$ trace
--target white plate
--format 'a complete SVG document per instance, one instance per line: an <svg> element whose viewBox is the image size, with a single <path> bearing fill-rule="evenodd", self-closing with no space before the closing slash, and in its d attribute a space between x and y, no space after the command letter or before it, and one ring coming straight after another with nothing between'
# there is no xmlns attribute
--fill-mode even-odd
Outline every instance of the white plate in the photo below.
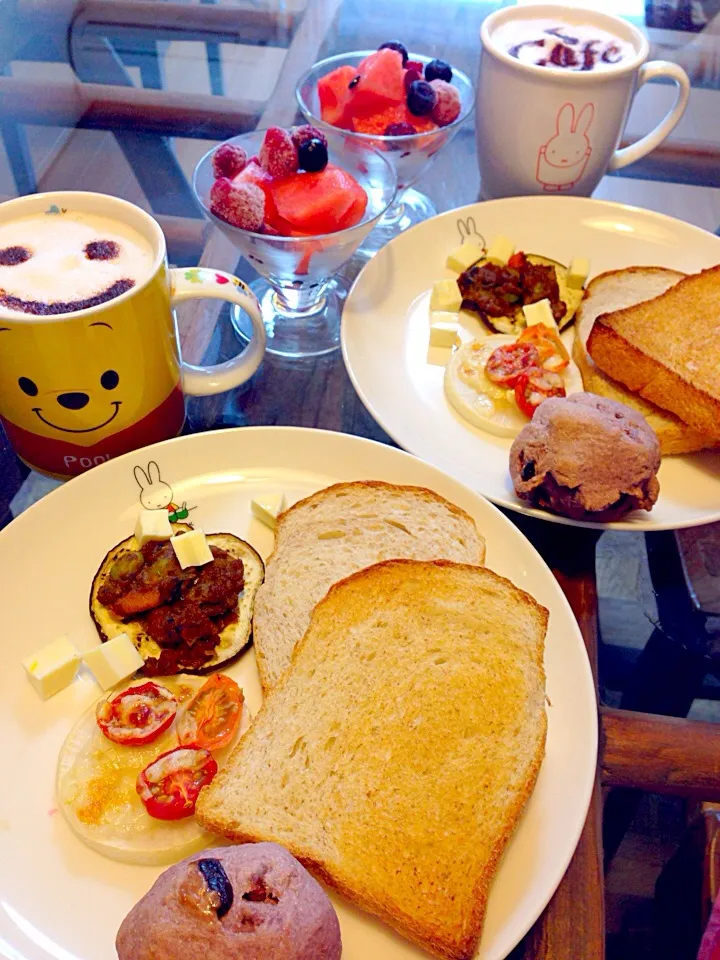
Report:
<svg viewBox="0 0 720 960"><path fill-rule="evenodd" d="M576 523L527 506L515 497L508 469L508 454L512 441L490 435L461 419L448 404L443 393L443 366L428 362L428 293L434 280L457 275L445 268L446 255L462 241L459 224L469 225L472 241L489 243L497 233L512 238L517 248L545 255L567 264L574 255L591 259L591 275L631 265L657 265L692 273L720 262L720 237L667 216L616 203L580 198L539 197L513 198L473 204L432 218L397 236L368 263L356 281L344 308L342 327L343 356L350 376L367 410L401 447L437 466L504 507L557 522ZM720 520L720 454L702 453L664 459L659 475L661 495L652 512L637 511L622 521L608 524L579 523L583 526L657 530L685 527ZM471 318L467 330L480 330L480 324Z"/></svg>
<svg viewBox="0 0 720 960"><path fill-rule="evenodd" d="M56 490L0 532L0 630L4 661L0 676L0 725L5 773L0 799L0 956L15 960L110 960L118 924L161 871L112 862L85 847L71 832L54 800L54 774L58 751L73 722L100 694L90 677L84 676L48 702L41 702L23 676L20 659L65 631L82 650L96 645L97 637L86 608L91 579L106 551L132 529L140 500L132 467L156 461L176 503L188 501L192 520L207 531L227 530L246 538L266 557L272 546L272 533L250 516L249 500L260 492L285 491L290 503L334 481L370 478L428 486L470 512L487 540L487 565L525 589L551 610L545 661L549 699L547 753L534 794L504 859L491 894L485 933L478 956L488 960L504 958L542 911L565 871L584 823L596 765L597 725L594 687L581 634L558 584L533 547L492 505L434 468L390 447L346 435L305 429L262 427L209 433L173 440L112 461ZM380 924L336 899L344 942L343 960L409 960L426 956ZM261 697L252 649L228 671L242 685L254 713Z"/></svg>

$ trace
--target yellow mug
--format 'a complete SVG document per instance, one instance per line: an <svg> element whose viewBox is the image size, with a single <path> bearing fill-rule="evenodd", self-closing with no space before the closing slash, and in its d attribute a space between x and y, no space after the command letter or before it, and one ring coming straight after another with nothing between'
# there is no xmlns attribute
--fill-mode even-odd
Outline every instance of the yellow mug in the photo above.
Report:
<svg viewBox="0 0 720 960"><path fill-rule="evenodd" d="M10 223L25 217L47 216L50 220L41 220L34 240L47 248L39 253L44 277L52 277L55 263L68 258L67 246L54 241L71 219L102 217L111 233L113 223L137 234L149 245L147 272L122 293L96 305L91 298L56 303L61 309L78 302L85 307L52 315L53 303L41 303L47 315L20 312L6 305L24 303L23 309L39 310L38 301L24 301L12 296L12 271L5 271L4 289L0 289L0 419L18 456L33 469L60 478L72 477L115 456L180 433L185 419L184 393L193 396L221 393L245 383L259 367L265 350L266 335L257 299L243 282L231 274L203 267L169 269L167 261L165 238L157 222L140 208L119 198L85 192L56 192L16 198L0 204L0 229L7 238ZM173 308L180 302L197 297L227 300L240 306L252 320L253 337L242 353L225 363L204 368L182 362ZM80 288L87 282L92 268L82 261L77 279ZM4 248L0 254L22 248Z"/></svg>

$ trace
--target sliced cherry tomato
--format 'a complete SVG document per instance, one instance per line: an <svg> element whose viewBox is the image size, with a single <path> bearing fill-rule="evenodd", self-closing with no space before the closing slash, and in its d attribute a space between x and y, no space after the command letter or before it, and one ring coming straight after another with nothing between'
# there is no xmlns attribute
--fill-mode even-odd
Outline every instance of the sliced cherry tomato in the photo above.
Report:
<svg viewBox="0 0 720 960"><path fill-rule="evenodd" d="M522 269L526 262L526 257L523 251L517 251L508 259L507 266L516 269Z"/></svg>
<svg viewBox="0 0 720 960"><path fill-rule="evenodd" d="M131 746L143 745L152 742L172 724L177 710L177 701L171 691L156 683L149 681L139 685L132 686L118 694L114 698L100 702L96 709L96 717L98 725L105 736L115 743Z"/></svg>
<svg viewBox="0 0 720 960"><path fill-rule="evenodd" d="M540 366L540 359L537 349L532 344L515 342L510 344L505 344L495 349L490 355L486 363L485 370L486 376L494 383L511 388L515 386L519 376L526 370Z"/></svg>
<svg viewBox="0 0 720 960"><path fill-rule="evenodd" d="M207 749L181 746L162 754L150 763L138 776L136 789L149 815L160 820L178 820L192 815L201 789L212 781L218 769L216 762Z"/></svg>
<svg viewBox="0 0 720 960"><path fill-rule="evenodd" d="M545 400L551 397L566 397L565 385L563 379L559 374L538 368L523 372L517 382L515 388L515 399L520 410L531 419L537 407Z"/></svg>
<svg viewBox="0 0 720 960"><path fill-rule="evenodd" d="M569 354L557 331L543 324L536 324L525 328L518 338L518 342L529 343L535 346L540 358L540 365L545 369L556 372L563 369L569 365Z"/></svg>
<svg viewBox="0 0 720 960"><path fill-rule="evenodd" d="M177 723L178 738L181 745L201 747L210 750L226 746L233 738L238 728L241 718L243 702L243 694L236 682L226 675L214 675L201 687L179 715Z"/></svg>

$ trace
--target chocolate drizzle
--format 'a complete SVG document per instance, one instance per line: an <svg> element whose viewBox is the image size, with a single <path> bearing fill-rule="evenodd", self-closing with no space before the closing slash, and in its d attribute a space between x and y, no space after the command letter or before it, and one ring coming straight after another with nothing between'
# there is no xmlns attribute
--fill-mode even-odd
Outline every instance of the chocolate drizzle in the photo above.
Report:
<svg viewBox="0 0 720 960"><path fill-rule="evenodd" d="M53 316L87 309L98 306L123 294L135 286L135 280L126 278L117 281L105 290L91 297L77 300L49 302L44 301L28 300L8 294L4 291L0 291L0 304L12 310L37 316Z"/></svg>

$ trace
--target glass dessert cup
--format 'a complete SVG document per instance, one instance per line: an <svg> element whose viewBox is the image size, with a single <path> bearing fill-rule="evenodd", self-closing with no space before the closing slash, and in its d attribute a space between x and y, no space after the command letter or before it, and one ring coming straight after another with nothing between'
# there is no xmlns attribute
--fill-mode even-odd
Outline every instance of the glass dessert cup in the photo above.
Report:
<svg viewBox="0 0 720 960"><path fill-rule="evenodd" d="M457 87L461 102L461 110L456 120L446 126L428 132L398 136L382 136L345 130L322 121L317 87L319 79L340 66L356 66L366 57L376 51L366 50L338 55L319 61L299 79L296 88L297 101L308 122L323 132L331 147L335 139L349 136L384 153L396 171L398 184L396 199L363 244L360 253L367 257L371 256L397 234L417 223L436 215L437 211L431 199L411 186L429 169L435 155L453 139L459 128L472 111L475 95L471 81L465 74L453 67L452 83ZM411 50L410 59L426 64L433 58L415 55Z"/></svg>
<svg viewBox="0 0 720 960"><path fill-rule="evenodd" d="M194 172L193 187L205 214L227 237L260 275L250 286L260 302L267 333L267 352L285 357L317 357L338 349L340 341L340 313L349 282L338 273L391 205L396 191L396 173L384 154L348 135L334 138L328 149L329 161L352 175L365 190L368 200L364 216L356 225L333 233L314 236L283 236L254 232L233 226L210 211L209 198L214 179L212 160L215 147L201 159ZM259 130L232 138L227 142L242 147L250 158L259 153L266 131ZM232 325L243 340L250 340L251 330L249 319L240 308L233 308Z"/></svg>

